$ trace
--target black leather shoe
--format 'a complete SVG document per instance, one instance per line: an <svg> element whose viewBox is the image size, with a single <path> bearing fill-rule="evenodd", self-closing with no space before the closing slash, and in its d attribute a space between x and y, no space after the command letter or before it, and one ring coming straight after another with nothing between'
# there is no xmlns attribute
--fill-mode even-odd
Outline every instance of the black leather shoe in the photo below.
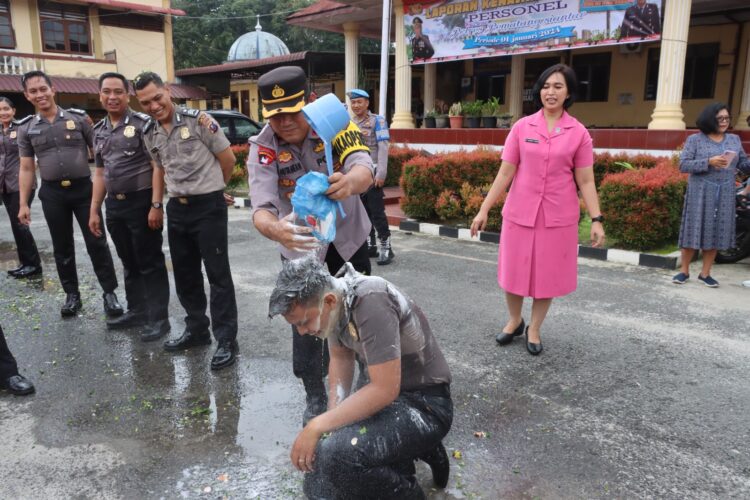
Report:
<svg viewBox="0 0 750 500"><path fill-rule="evenodd" d="M107 320L106 322L108 329L117 330L143 326L147 324L147 319L146 314L142 311L134 310L130 310L120 316Z"/></svg>
<svg viewBox="0 0 750 500"><path fill-rule="evenodd" d="M104 310L107 316L111 318L118 317L123 315L124 311L118 300L116 295L112 292L105 292L103 295Z"/></svg>
<svg viewBox="0 0 750 500"><path fill-rule="evenodd" d="M450 469L450 464L447 453L444 446L441 441L438 446L426 454L418 457L429 465L431 469L435 485L441 488L445 488L448 482Z"/></svg>
<svg viewBox="0 0 750 500"><path fill-rule="evenodd" d="M532 355L538 355L542 352L543 348L541 341L537 344L529 342L528 339L528 327L526 327L525 334L527 351Z"/></svg>
<svg viewBox="0 0 750 500"><path fill-rule="evenodd" d="M211 361L211 370L220 370L232 365L236 361L236 357L239 351L237 341L221 341Z"/></svg>
<svg viewBox="0 0 750 500"><path fill-rule="evenodd" d="M180 337L166 341L163 346L165 351L177 351L199 346L211 345L211 337L208 330L198 333L192 333L186 328L183 332Z"/></svg>
<svg viewBox="0 0 750 500"><path fill-rule="evenodd" d="M6 380L6 386L9 392L15 395L27 395L31 394L35 392L35 388L33 384L27 379L21 375L15 375Z"/></svg>
<svg viewBox="0 0 750 500"><path fill-rule="evenodd" d="M146 329L142 332L140 337L143 342L149 342L157 340L169 333L171 329L169 319L163 319L146 324Z"/></svg>
<svg viewBox="0 0 750 500"><path fill-rule="evenodd" d="M65 317L75 316L82 307L81 297L79 293L68 293L66 296L66 300L60 311L62 316Z"/></svg>
<svg viewBox="0 0 750 500"><path fill-rule="evenodd" d="M19 271L24 267L23 265L19 265L17 268L11 269L7 271L7 273L10 277L11 276L15 277L15 274Z"/></svg>
<svg viewBox="0 0 750 500"><path fill-rule="evenodd" d="M42 266L23 266L17 270L11 275L15 278L20 279L31 277L42 273Z"/></svg>
<svg viewBox="0 0 750 500"><path fill-rule="evenodd" d="M517 328L511 333L502 332L497 334L495 338L497 343L500 345L504 345L508 344L512 341L514 337L519 336L524 333L525 323L522 317L522 320Z"/></svg>

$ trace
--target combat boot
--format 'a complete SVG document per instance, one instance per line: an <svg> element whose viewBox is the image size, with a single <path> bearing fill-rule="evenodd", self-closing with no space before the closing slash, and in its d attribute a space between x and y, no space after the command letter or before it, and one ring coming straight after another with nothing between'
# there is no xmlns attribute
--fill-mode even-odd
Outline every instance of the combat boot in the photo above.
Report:
<svg viewBox="0 0 750 500"><path fill-rule="evenodd" d="M386 265L390 263L393 259L395 255L391 247L390 236L380 240L379 254L377 262L378 265Z"/></svg>
<svg viewBox="0 0 750 500"><path fill-rule="evenodd" d="M375 234L371 233L368 239L368 253L369 257L378 257L379 251Z"/></svg>

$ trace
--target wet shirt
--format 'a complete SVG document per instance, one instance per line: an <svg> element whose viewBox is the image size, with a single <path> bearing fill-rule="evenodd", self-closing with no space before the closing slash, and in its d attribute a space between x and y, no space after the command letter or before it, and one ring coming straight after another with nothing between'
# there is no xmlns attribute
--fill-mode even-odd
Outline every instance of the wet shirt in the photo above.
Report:
<svg viewBox="0 0 750 500"><path fill-rule="evenodd" d="M565 111L549 133L542 109L534 114L523 118L514 125L505 142L501 159L517 166L516 172L502 212L503 217L521 226L533 227L540 207L544 210L545 227L560 227L579 223L580 209L574 175L574 168L592 167L593 163L593 146L591 137L585 127Z"/></svg>
<svg viewBox="0 0 750 500"><path fill-rule="evenodd" d="M353 119L354 123L360 128L365 143L369 149L372 161L376 168L375 174L375 178L379 180L385 180L387 173L388 149L390 137L388 127L384 117L372 113L368 111L367 115L361 121L355 116Z"/></svg>
<svg viewBox="0 0 750 500"><path fill-rule="evenodd" d="M215 156L228 148L230 143L216 122L197 110L175 107L171 132L167 132L163 126L155 121L145 128L144 140L148 151L158 167L163 168L165 173L165 182L170 196L193 196L223 190L225 185L219 159ZM206 125L201 124L201 120L212 120ZM202 114L207 118L201 118Z"/></svg>
<svg viewBox="0 0 750 500"><path fill-rule="evenodd" d="M150 120L149 116L129 109L115 127L107 116L94 126L94 146L96 167L104 169L104 176L105 186L108 193L126 193L148 189L152 188L152 177L153 171L150 156L147 151L143 137L143 129Z"/></svg>
<svg viewBox="0 0 750 500"><path fill-rule="evenodd" d="M338 333L330 336L328 341L334 346L343 346L356 352L361 360L368 366L381 364L396 359L401 359L401 391L412 391L432 385L451 383L450 370L427 321L421 310L412 299L383 278L359 274L347 263L344 278L347 285L343 327Z"/></svg>
<svg viewBox="0 0 750 500"><path fill-rule="evenodd" d="M14 193L19 191L18 179L20 164L18 145L18 134L19 122L11 121L9 127L1 130L0 143L0 193Z"/></svg>
<svg viewBox="0 0 750 500"><path fill-rule="evenodd" d="M300 147L286 142L277 137L268 124L258 135L250 139L250 148L247 162L252 210L252 215L259 210L266 210L281 218L292 212L291 196L294 192L297 179L308 172L313 171L328 175L328 171L325 156L323 141L311 130ZM361 247L370 231L371 224L359 196L354 194L341 202L346 216L342 217L337 213L336 228L336 237L333 244L343 259L348 260ZM373 171L373 167L367 147L362 144L360 138L347 148L333 148L333 170L347 173L356 165L361 165ZM280 250L283 256L289 259L299 258L301 254L280 246ZM327 247L321 249L321 258L325 257ZM350 128L357 126L350 122ZM353 130L354 136L359 131Z"/></svg>
<svg viewBox="0 0 750 500"><path fill-rule="evenodd" d="M88 164L89 148L93 146L93 129L84 111L73 109L66 110L58 106L57 112L54 119L51 123L39 115L34 116L19 127L18 136L19 154L21 158L32 158L36 156L41 178L46 181L57 181L90 177L90 172Z"/></svg>

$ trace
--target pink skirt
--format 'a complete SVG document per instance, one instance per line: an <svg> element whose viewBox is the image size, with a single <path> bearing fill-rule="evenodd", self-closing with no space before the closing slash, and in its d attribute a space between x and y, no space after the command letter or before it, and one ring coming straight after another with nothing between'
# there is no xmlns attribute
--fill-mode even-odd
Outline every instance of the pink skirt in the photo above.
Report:
<svg viewBox="0 0 750 500"><path fill-rule="evenodd" d="M578 228L577 224L561 227L545 227L543 210L540 205L534 227L521 226L505 219L502 222L498 259L498 285L507 292L520 296L543 299L563 296L577 290L577 262Z"/></svg>

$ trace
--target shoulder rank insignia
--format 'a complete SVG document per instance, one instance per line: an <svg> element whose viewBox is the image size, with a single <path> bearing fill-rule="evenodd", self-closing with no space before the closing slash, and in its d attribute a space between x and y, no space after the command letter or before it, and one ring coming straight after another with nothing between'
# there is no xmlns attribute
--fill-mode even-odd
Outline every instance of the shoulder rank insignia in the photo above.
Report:
<svg viewBox="0 0 750 500"><path fill-rule="evenodd" d="M14 123L17 125L22 125L29 121L33 118L34 115L30 115L18 120L13 120L13 124Z"/></svg>
<svg viewBox="0 0 750 500"><path fill-rule="evenodd" d="M147 122L151 120L151 117L145 113L139 112L134 111L133 113L132 111L132 115L137 117L145 122Z"/></svg>
<svg viewBox="0 0 750 500"><path fill-rule="evenodd" d="M272 149L263 146L259 146L258 153L258 160L261 165L267 166L272 164L275 160L275 151Z"/></svg>
<svg viewBox="0 0 750 500"><path fill-rule="evenodd" d="M68 108L67 111L81 116L86 116L86 111L81 109L75 108Z"/></svg>
<svg viewBox="0 0 750 500"><path fill-rule="evenodd" d="M143 129L144 134L150 132L154 126L154 122L155 123L153 120L149 120L146 124Z"/></svg>
<svg viewBox="0 0 750 500"><path fill-rule="evenodd" d="M200 114L200 110L194 109L183 108L179 108L181 114L195 118L196 117Z"/></svg>
<svg viewBox="0 0 750 500"><path fill-rule="evenodd" d="M292 158L292 154L288 151L280 151L278 155L278 160L280 163L284 163L289 162Z"/></svg>
<svg viewBox="0 0 750 500"><path fill-rule="evenodd" d="M353 321L350 321L347 326L349 334L355 341L359 341L360 340L358 331L356 326Z"/></svg>

